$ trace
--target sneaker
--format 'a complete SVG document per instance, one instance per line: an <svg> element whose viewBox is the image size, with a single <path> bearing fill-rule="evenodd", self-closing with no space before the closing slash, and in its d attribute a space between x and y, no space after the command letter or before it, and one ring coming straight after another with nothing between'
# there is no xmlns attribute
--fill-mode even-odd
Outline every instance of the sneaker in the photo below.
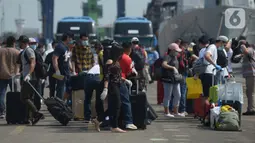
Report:
<svg viewBox="0 0 255 143"><path fill-rule="evenodd" d="M255 111L248 111L244 113L243 114L243 115L250 116L255 115Z"/></svg>
<svg viewBox="0 0 255 143"><path fill-rule="evenodd" d="M185 113L176 113L178 114L174 114L174 116L183 117L185 117Z"/></svg>
<svg viewBox="0 0 255 143"><path fill-rule="evenodd" d="M135 130L137 130L137 127L133 124L127 124L126 127L126 129Z"/></svg>
<svg viewBox="0 0 255 143"><path fill-rule="evenodd" d="M166 117L173 117L175 116L169 113L164 115Z"/></svg>
<svg viewBox="0 0 255 143"><path fill-rule="evenodd" d="M32 122L32 125L36 125L34 124L38 123L38 121L42 119L44 115L43 114L38 112L37 114L36 112L36 116L35 114L34 118Z"/></svg>

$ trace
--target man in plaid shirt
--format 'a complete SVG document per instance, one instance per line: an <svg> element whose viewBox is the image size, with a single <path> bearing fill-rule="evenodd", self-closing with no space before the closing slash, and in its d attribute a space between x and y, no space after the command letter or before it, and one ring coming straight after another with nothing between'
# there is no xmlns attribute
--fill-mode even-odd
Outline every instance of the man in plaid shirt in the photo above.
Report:
<svg viewBox="0 0 255 143"><path fill-rule="evenodd" d="M84 109L84 117L86 122L89 122L91 118L91 110L90 108L91 104L91 100L93 92L100 84L100 69L98 63L97 65L94 59L94 50L90 47L88 35L86 34L81 34L80 37L80 42L77 47L73 49L72 56L72 65L74 73L72 74L76 75L76 73L84 73L80 75L85 75L84 80L85 80L84 89L85 94ZM95 93L98 94L102 94L100 93Z"/></svg>

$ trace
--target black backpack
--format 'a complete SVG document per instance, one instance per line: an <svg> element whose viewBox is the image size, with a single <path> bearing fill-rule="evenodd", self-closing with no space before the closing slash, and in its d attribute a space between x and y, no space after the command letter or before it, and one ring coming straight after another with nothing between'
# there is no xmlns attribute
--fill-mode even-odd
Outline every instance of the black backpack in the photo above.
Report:
<svg viewBox="0 0 255 143"><path fill-rule="evenodd" d="M218 56L217 60L217 64L221 66L223 68L228 66L228 58L225 53L224 50L219 50L218 48L217 52Z"/></svg>
<svg viewBox="0 0 255 143"><path fill-rule="evenodd" d="M48 66L45 62L44 64L44 61L41 55L38 51L34 50L33 50L35 54L36 62L35 68L34 70L35 76L39 79L44 79L46 78L48 74L47 73ZM24 52L24 56L27 62L30 63L30 61L27 54L25 53Z"/></svg>
<svg viewBox="0 0 255 143"><path fill-rule="evenodd" d="M130 56L133 61L134 61L135 65L134 65L136 70L142 70L144 68L145 64L145 57L142 49L140 48L134 48L133 47L132 52Z"/></svg>

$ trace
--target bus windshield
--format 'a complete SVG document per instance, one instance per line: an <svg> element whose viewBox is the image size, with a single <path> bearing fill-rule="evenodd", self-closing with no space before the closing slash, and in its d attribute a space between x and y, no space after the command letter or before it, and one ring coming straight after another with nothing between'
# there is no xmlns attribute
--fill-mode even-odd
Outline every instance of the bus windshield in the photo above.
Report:
<svg viewBox="0 0 255 143"><path fill-rule="evenodd" d="M57 33L64 33L68 31L70 31L75 34L86 33L91 34L95 34L95 28L92 23L93 22L59 22L57 28Z"/></svg>
<svg viewBox="0 0 255 143"><path fill-rule="evenodd" d="M149 23L137 23L133 22L135 23L115 23L114 32L115 35L152 35L153 33L152 29L152 25Z"/></svg>

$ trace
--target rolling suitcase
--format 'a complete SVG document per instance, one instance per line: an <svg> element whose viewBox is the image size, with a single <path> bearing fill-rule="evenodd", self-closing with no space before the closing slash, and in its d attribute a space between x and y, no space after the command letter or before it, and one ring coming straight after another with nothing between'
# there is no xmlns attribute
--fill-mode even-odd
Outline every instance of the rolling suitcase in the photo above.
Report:
<svg viewBox="0 0 255 143"><path fill-rule="evenodd" d="M77 91L72 91L72 110L74 114L74 120L76 121L80 120L84 120L84 101L85 99L84 90L75 90Z"/></svg>
<svg viewBox="0 0 255 143"><path fill-rule="evenodd" d="M137 86L135 91L132 91L130 98L131 105L132 109L133 121L134 125L136 125L138 129L145 129L147 128L148 110L148 104L146 94L145 92L139 92L139 86L137 77L135 80L136 82L136 86Z"/></svg>
<svg viewBox="0 0 255 143"><path fill-rule="evenodd" d="M12 91L8 92L6 96L6 118L7 124L28 124L29 122L29 111L26 105L21 101L20 96L20 92L14 91L16 92L13 92L14 88L14 82L16 78L17 77L13 77L12 80Z"/></svg>
<svg viewBox="0 0 255 143"><path fill-rule="evenodd" d="M53 97L45 99L43 98L33 86L30 82L27 82L34 91L38 97L40 97L43 101L47 107L48 111L50 112L53 117L63 125L65 126L73 119L74 115L72 111L66 103L62 100L57 97Z"/></svg>

